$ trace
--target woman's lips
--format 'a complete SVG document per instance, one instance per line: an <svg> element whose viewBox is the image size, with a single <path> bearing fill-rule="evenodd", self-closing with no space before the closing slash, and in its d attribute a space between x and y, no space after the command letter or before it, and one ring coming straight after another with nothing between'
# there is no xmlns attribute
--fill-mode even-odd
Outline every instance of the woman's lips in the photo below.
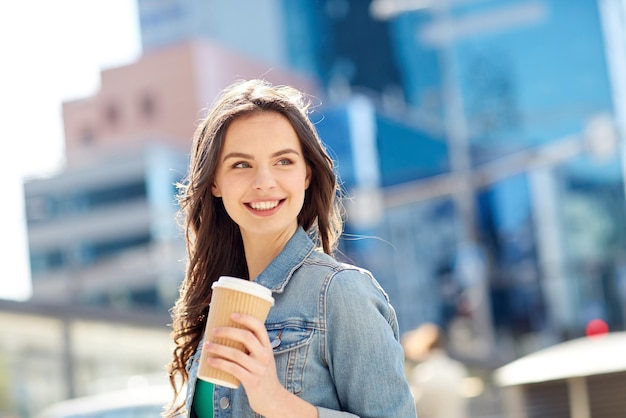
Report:
<svg viewBox="0 0 626 418"><path fill-rule="evenodd" d="M249 202L245 204L249 209L252 212L258 215L271 215L278 211L286 199L281 199L279 200L271 200L263 201Z"/></svg>
<svg viewBox="0 0 626 418"><path fill-rule="evenodd" d="M273 201L252 202L248 203L249 206L253 209L261 211L270 210L276 207L281 202L278 200L271 200Z"/></svg>

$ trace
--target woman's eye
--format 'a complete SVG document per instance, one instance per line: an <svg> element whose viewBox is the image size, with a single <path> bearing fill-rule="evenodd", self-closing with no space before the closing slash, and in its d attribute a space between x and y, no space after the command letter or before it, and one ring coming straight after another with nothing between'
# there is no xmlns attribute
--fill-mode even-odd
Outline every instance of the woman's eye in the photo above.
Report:
<svg viewBox="0 0 626 418"><path fill-rule="evenodd" d="M292 164L292 161L289 159L286 158L284 159L279 160L277 164L280 165L288 165Z"/></svg>
<svg viewBox="0 0 626 418"><path fill-rule="evenodd" d="M233 168L248 168L251 166L246 162L238 162L233 165Z"/></svg>

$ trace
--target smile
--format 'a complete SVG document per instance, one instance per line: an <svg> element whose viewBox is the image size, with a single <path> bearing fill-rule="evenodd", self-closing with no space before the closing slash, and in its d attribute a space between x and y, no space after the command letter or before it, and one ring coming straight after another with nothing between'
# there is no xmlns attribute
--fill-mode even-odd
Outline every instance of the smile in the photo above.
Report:
<svg viewBox="0 0 626 418"><path fill-rule="evenodd" d="M274 201L253 202L248 203L248 204L252 209L262 211L267 211L273 209L279 205L280 201L278 200L272 200Z"/></svg>

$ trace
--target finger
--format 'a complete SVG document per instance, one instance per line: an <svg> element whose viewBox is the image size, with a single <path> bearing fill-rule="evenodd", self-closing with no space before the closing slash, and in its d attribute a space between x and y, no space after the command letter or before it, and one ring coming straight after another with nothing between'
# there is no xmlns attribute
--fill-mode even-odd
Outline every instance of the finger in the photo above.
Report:
<svg viewBox="0 0 626 418"><path fill-rule="evenodd" d="M213 337L228 339L242 344L247 347L251 346L255 344L260 345L260 342L253 331L249 329L245 328L233 327L217 327L212 330Z"/></svg>
<svg viewBox="0 0 626 418"><path fill-rule="evenodd" d="M247 352L257 357L261 356L264 349L266 349L266 345L261 341L259 339L254 331L247 328L229 327L219 327L214 329L213 330L213 335L218 338L222 338L243 344ZM247 325L241 324L245 327Z"/></svg>
<svg viewBox="0 0 626 418"><path fill-rule="evenodd" d="M212 356L208 358L218 358L240 365L244 369L248 370L252 369L252 362L248 355L240 350L235 348L216 343L205 342L202 349L205 350Z"/></svg>
<svg viewBox="0 0 626 418"><path fill-rule="evenodd" d="M273 365L271 359L267 359L262 355L257 357L243 352L235 348L229 347L221 344L206 342L203 346L203 350L207 350L209 354L207 360L211 366L232 374L243 382L248 381L253 376L259 376L263 375L266 368Z"/></svg>
<svg viewBox="0 0 626 418"><path fill-rule="evenodd" d="M264 323L260 321L256 318L252 316L246 314L236 313L231 314L231 319L235 322L242 325L253 332L259 342L261 342L262 346L267 347L271 346L270 338L265 327Z"/></svg>
<svg viewBox="0 0 626 418"><path fill-rule="evenodd" d="M207 363L214 368L221 370L234 376L242 382L250 377L254 373L245 366L250 366L234 360L230 356L238 357L238 354L231 351L230 350L233 350L228 347L215 344L211 344L206 349L210 351L211 355L206 358ZM229 350L224 350L222 348L231 349Z"/></svg>
<svg viewBox="0 0 626 418"><path fill-rule="evenodd" d="M216 337L229 339L243 344L247 353L250 357L250 360L254 359L262 367L268 367L274 364L273 350L269 341L269 337L263 324L259 321L252 317L248 316L247 318L242 318L241 326L247 327L249 323L253 328L257 322L257 329L259 324L262 330L252 330L248 328L243 329L231 327L216 328L212 331ZM264 335L262 342L257 335L257 331ZM248 365L249 370L257 370L253 365Z"/></svg>

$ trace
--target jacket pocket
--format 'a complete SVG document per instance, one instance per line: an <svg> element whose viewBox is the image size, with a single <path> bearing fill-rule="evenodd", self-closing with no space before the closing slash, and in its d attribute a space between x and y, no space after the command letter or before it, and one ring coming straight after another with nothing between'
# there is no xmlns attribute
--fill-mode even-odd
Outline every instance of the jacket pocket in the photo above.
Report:
<svg viewBox="0 0 626 418"><path fill-rule="evenodd" d="M272 343L278 376L284 386L292 393L297 394L301 392L303 383L305 368L311 342L315 330L304 325L284 324L266 324L269 336Z"/></svg>

